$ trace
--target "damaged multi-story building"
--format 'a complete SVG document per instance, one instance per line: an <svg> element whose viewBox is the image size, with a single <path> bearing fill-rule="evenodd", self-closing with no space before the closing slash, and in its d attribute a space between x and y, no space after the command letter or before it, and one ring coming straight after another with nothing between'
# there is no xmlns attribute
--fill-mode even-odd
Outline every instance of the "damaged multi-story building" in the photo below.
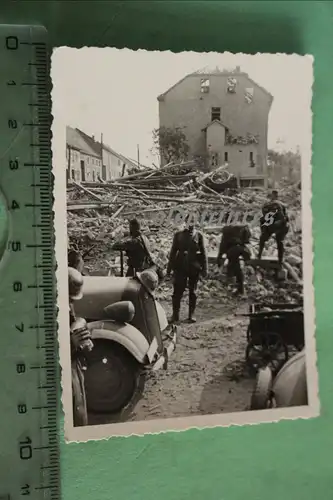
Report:
<svg viewBox="0 0 333 500"><path fill-rule="evenodd" d="M159 105L159 126L169 128L182 128L189 147L189 159L199 158L204 162L206 169L212 170L219 166L226 165L228 171L236 176L240 185L267 186L268 119L273 99L272 95L265 89L252 80L247 73L241 71L240 66L232 71L219 70L211 71L198 71L186 76L158 97ZM162 165L167 162L162 159Z"/></svg>

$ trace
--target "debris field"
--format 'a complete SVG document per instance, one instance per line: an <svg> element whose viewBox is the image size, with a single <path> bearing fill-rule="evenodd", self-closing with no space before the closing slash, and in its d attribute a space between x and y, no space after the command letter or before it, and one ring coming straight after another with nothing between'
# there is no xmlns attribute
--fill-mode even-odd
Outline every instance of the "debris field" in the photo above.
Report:
<svg viewBox="0 0 333 500"><path fill-rule="evenodd" d="M260 230L257 215L261 215L261 208L268 195L262 188L236 188L231 175L222 166L210 173L202 173L192 161L179 164L170 164L158 169L148 169L107 182L77 184L70 180L67 189L67 227L69 247L78 247L83 255L87 273L94 275L120 275L120 255L109 247L127 234L129 220L135 217L140 220L143 232L150 241L151 254L165 270L174 232L182 227L182 215L189 213L198 218L205 239L210 263L208 276L198 286L197 324L191 325L181 321L179 328L179 339L176 350L169 362L168 371L150 376L142 399L138 404L132 418L137 420L240 411L244 411L249 403L254 380L245 367L246 332L248 319L240 315L248 311L249 305L256 302L280 302L303 303L302 263L301 186L280 182L279 197L286 207L292 225L285 241L285 263L286 279L277 282L274 278L274 270L269 266L244 266L246 293L242 298L233 298L231 285L227 282L224 269L215 265L223 224L245 221L250 225L252 237L250 247L254 259L258 249ZM169 315L171 311L172 282L164 280L155 294ZM263 256L269 259L277 256L276 243L273 239L267 243ZM187 318L187 301L185 297L181 316Z"/></svg>

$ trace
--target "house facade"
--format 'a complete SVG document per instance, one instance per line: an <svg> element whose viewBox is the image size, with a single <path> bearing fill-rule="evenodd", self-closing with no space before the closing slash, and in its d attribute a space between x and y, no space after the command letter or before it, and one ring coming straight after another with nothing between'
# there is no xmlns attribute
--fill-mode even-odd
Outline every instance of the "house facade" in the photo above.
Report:
<svg viewBox="0 0 333 500"><path fill-rule="evenodd" d="M102 164L101 157L97 150L91 147L83 137L79 130L67 126L66 131L66 151L67 173L67 181L73 180L77 182L97 182L102 172Z"/></svg>
<svg viewBox="0 0 333 500"><path fill-rule="evenodd" d="M267 149L268 118L273 99L271 94L252 80L249 76L238 67L233 71L197 72L186 76L163 94L158 97L159 105L159 126L169 128L182 127L190 149L189 158L200 157L205 163L206 168L211 170L222 165L226 165L229 172L235 174L241 185L267 185Z"/></svg>
<svg viewBox="0 0 333 500"><path fill-rule="evenodd" d="M126 175L129 169L136 166L132 161L120 154L115 151L107 145L103 143L102 148L103 167L102 168L102 180L109 181Z"/></svg>
<svg viewBox="0 0 333 500"><path fill-rule="evenodd" d="M67 127L66 132L66 143L67 177L68 181L73 180L77 182L94 182L109 181L120 177L126 174L129 168L137 165L134 162L115 151L102 141L97 141L94 136L90 136L79 129L75 128Z"/></svg>

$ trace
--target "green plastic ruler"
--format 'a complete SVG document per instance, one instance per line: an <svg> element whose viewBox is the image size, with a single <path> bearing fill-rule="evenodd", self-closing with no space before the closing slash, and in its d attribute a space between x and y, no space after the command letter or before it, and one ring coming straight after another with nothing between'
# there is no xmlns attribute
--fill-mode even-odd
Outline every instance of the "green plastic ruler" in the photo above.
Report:
<svg viewBox="0 0 333 500"><path fill-rule="evenodd" d="M0 346L0 463L0 500L16 500L23 497L34 499L60 499L59 455L58 444L58 370L57 351L53 232L50 114L49 54L46 30L40 27L0 25L0 191L0 249L1 253L0 274L0 319L1 323Z"/></svg>

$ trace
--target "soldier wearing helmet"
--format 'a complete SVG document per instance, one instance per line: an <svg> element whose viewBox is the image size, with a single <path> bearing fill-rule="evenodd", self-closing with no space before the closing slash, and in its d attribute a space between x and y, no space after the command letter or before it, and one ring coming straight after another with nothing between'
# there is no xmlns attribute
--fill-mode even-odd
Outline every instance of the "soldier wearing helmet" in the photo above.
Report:
<svg viewBox="0 0 333 500"><path fill-rule="evenodd" d="M125 251L128 261L128 267L127 276L135 276L136 272L141 272L152 267L156 267L150 252L148 239L141 233L140 223L136 218L129 221L129 229L130 237L122 241L114 243L112 246L113 250Z"/></svg>
<svg viewBox="0 0 333 500"><path fill-rule="evenodd" d="M266 243L274 234L278 252L278 261L280 268L282 268L284 253L284 241L286 236L289 231L289 218L287 214L286 207L281 202L278 197L278 191L274 190L268 195L268 201L262 206L262 216L260 220L260 224L261 234L259 244L258 258L260 260Z"/></svg>
<svg viewBox="0 0 333 500"><path fill-rule="evenodd" d="M192 323L196 321L194 315L196 307L197 297L196 291L200 277L206 277L208 268L208 264L206 248L203 234L195 229L195 227L189 215L188 215L185 222L186 226L184 230L176 232L174 236L169 258L167 269L167 275L173 274L173 294L172 299L173 313L170 322L178 322L182 297L187 287L189 291L189 306L188 321Z"/></svg>
<svg viewBox="0 0 333 500"><path fill-rule="evenodd" d="M83 285L83 277L77 269L72 268L68 268L69 298L70 339L71 347L72 388L73 398L73 414L74 426L82 426L88 424L86 401L86 397L84 387L84 375L83 368L85 363L84 352L92 349L93 345L91 339L90 333L87 327L86 322L83 318L76 318L74 307L74 302L81 299L83 295L82 291Z"/></svg>
<svg viewBox="0 0 333 500"><path fill-rule="evenodd" d="M148 290L152 293L155 291L158 286L159 282L158 276L156 272L154 270L150 269L148 270L144 270L141 274L140 272L138 276L140 280Z"/></svg>

